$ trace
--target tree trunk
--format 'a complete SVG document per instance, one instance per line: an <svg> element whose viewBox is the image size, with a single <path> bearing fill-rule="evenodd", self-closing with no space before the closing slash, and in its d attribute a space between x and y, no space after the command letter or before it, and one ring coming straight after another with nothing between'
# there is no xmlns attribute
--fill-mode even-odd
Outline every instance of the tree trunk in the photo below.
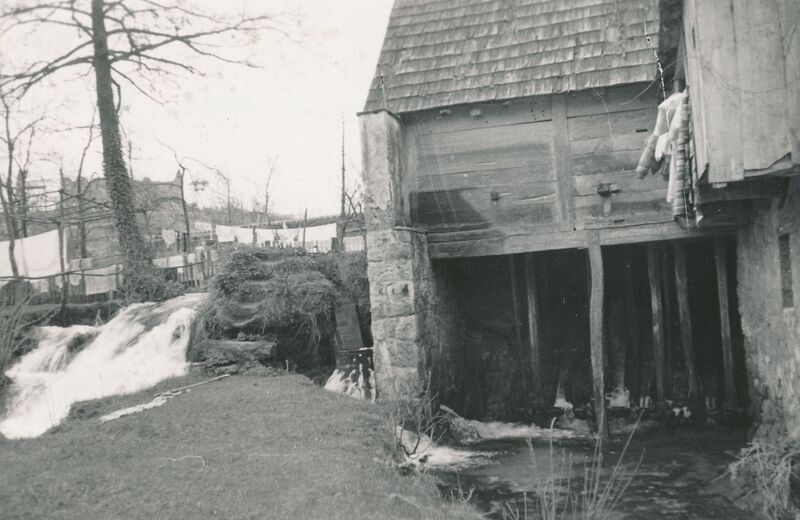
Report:
<svg viewBox="0 0 800 520"><path fill-rule="evenodd" d="M27 183L27 171L24 169L19 169L17 181L18 189L18 203L19 225L20 234L22 238L26 238L28 234L27 226L28 210Z"/></svg>
<svg viewBox="0 0 800 520"><path fill-rule="evenodd" d="M19 272L15 257L15 247L16 229L13 217L14 212L13 203L13 191L10 184L13 172L13 152L14 154L13 144L8 143L8 173L5 187L9 194L8 198L3 194L2 187L0 187L0 203L2 203L2 207L9 239L9 244L8 248L9 260L12 271L12 275L15 279L19 277Z"/></svg>
<svg viewBox="0 0 800 520"><path fill-rule="evenodd" d="M95 73L98 111L99 115L103 148L103 160L104 172L123 259L128 271L133 273L146 268L148 261L145 244L137 224L131 182L126 170L121 143L118 118L115 106L112 77L104 15L104 0L92 0L92 20L94 55L93 65Z"/></svg>
<svg viewBox="0 0 800 520"><path fill-rule="evenodd" d="M86 224L84 219L85 215L84 206L85 208L82 181L82 172L79 171L76 182L76 188L78 197L77 201L78 207L78 228L80 251L80 258L83 259L88 257Z"/></svg>
<svg viewBox="0 0 800 520"><path fill-rule="evenodd" d="M190 223L188 214L188 210L185 198L185 169L181 168L179 172L180 180L180 194L185 230L185 250L188 252L191 243L190 228Z"/></svg>

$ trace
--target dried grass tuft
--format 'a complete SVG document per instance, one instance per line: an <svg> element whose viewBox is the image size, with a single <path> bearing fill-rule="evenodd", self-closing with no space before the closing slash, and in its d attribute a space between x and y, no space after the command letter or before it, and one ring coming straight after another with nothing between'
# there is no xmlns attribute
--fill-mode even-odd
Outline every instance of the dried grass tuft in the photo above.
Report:
<svg viewBox="0 0 800 520"><path fill-rule="evenodd" d="M739 505L752 511L760 513L771 520L794 519L800 515L800 509L792 496L792 482L797 478L796 469L797 463L800 459L800 445L786 436L764 440L756 440L742 450L737 461L729 466L732 481L741 494L738 499Z"/></svg>

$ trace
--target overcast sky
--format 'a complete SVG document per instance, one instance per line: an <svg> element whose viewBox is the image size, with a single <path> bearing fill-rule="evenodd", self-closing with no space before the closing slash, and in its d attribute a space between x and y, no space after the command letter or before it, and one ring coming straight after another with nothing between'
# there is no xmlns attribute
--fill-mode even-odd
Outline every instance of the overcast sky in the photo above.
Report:
<svg viewBox="0 0 800 520"><path fill-rule="evenodd" d="M155 89L162 104L151 101L123 83L121 122L133 145L133 177L166 180L173 177L177 168L171 152L159 143L169 144L179 155L195 158L230 175L234 196L250 207L255 196L263 201L264 182L271 158L278 157L271 188L271 207L275 211L299 214L307 208L310 216L337 213L341 157L341 121L345 120L347 167L353 183L360 174L360 147L356 114L362 108L378 56L392 0L242 0L222 3L217 0L196 0L192 3L212 13L227 9L273 14L295 42L275 32L263 32L257 39L220 51L236 57L246 57L260 67L254 69L185 56L206 75L157 79ZM46 106L50 127L87 126L93 111L92 75L82 78L66 72L31 92L24 108L31 114ZM36 59L45 59L66 48L74 33L27 29L0 36L0 61L5 72ZM87 132L78 130L38 136L34 148L36 161L31 169L31 176L55 178L56 164L63 159L67 176L73 176ZM190 179L206 179L213 185L197 199L203 204L222 202L216 197L224 192L223 184L199 164L188 161ZM91 153L85 173L102 174L99 138ZM0 5L10 5L10 0L0 0Z"/></svg>

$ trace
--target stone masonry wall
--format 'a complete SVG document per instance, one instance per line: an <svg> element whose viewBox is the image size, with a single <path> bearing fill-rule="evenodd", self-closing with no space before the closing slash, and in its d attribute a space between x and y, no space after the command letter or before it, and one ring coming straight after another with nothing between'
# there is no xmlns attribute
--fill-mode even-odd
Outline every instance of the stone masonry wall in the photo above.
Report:
<svg viewBox="0 0 800 520"><path fill-rule="evenodd" d="M390 399L417 396L421 388L420 359L420 320L414 282L415 262L420 260L417 250L420 242L416 232L404 227L402 202L399 196L399 179L402 174L402 130L400 122L386 110L360 115L362 144L367 254L373 341L373 355L379 396Z"/></svg>
<svg viewBox="0 0 800 520"><path fill-rule="evenodd" d="M790 186L788 196L781 201L773 201L771 209L764 214L756 216L750 224L739 231L737 243L738 296L753 402L763 420L758 435L767 436L789 434L800 440L800 196L800 179L795 179ZM781 234L789 234L794 300L794 307L784 308L782 299L781 270L778 241Z"/></svg>

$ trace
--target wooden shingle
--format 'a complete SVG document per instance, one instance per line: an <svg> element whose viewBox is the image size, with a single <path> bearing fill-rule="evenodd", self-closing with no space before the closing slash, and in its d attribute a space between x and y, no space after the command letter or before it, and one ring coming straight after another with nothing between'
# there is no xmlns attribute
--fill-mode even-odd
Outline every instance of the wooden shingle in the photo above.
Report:
<svg viewBox="0 0 800 520"><path fill-rule="evenodd" d="M466 103L495 101L527 96L549 94L654 80L657 73L656 59L651 46L658 45L659 15L657 0L396 0L390 19L384 43L365 107L367 111L385 108L397 113L409 112Z"/></svg>

